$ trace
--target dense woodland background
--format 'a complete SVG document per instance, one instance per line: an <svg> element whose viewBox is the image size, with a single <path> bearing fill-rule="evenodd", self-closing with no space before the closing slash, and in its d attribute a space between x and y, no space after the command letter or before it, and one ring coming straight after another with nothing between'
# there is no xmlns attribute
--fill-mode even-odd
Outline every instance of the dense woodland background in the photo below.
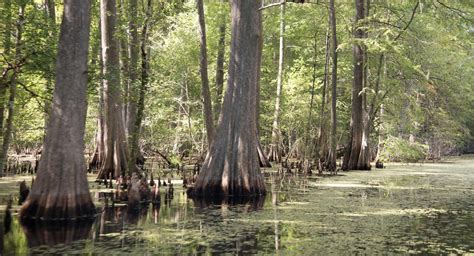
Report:
<svg viewBox="0 0 474 256"><path fill-rule="evenodd" d="M355 5L353 1L335 1L337 33L337 149L341 153L350 135L351 99L354 71L353 43L365 48L365 83L361 93L366 100L365 107L371 110L369 145L371 158L386 161L414 161L473 151L474 121L474 2L466 0L437 0L395 1L369 0L365 19L355 22ZM137 13L133 13L128 0L117 0L117 35L120 41L121 99L124 104L124 112L139 105L140 99L144 100L139 147L145 156L162 154L178 164L187 155L200 155L207 150L200 70L200 34L198 13L195 1L137 1ZM329 42L328 1L312 0L302 4L292 2L263 9L263 52L261 69L259 130L260 140L265 152L275 146L286 156L316 160L328 151L331 115L331 63ZM54 83L57 44L62 10L62 1L3 0L1 4L0 43L0 60L2 71L0 87L0 136L2 146L0 160L2 166L7 156L36 153L41 149ZM230 8L229 1L204 1L209 82L213 111L213 122L216 123L226 84L230 45ZM91 12L87 124L86 129L86 155L91 158L95 150L103 90L100 51L100 10L98 1L93 1ZM355 26L363 27L367 37L354 39ZM138 59L130 58L134 47L139 51ZM280 52L280 32L285 42ZM276 100L280 110L275 112ZM264 5L275 3L267 0Z"/></svg>

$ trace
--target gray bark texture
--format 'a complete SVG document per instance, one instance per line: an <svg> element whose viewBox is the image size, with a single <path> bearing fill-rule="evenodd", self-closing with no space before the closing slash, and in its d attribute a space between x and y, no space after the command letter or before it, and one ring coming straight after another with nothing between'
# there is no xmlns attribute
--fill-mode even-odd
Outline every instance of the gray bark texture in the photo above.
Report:
<svg viewBox="0 0 474 256"><path fill-rule="evenodd" d="M357 42L353 45L354 67L354 79L352 89L351 121L350 136L346 153L344 159L342 169L345 170L366 170L370 169L370 163L365 150L368 150L368 140L366 127L368 124L363 120L367 120L366 115L367 115L362 92L364 85L364 56L365 49L361 42ZM356 0L356 27L354 31L354 37L356 40L365 38L366 33L359 23L365 19L365 0Z"/></svg>
<svg viewBox="0 0 474 256"><path fill-rule="evenodd" d="M279 126L279 122L281 109L281 103L282 85L283 73L284 51L284 41L285 25L284 21L285 7L285 3L280 6L280 27L279 50L278 72L277 77L277 88L276 93L274 114L273 118L272 131L272 141L270 147L270 151L268 155L269 160L277 163L281 162L282 154L280 147L281 141L281 134Z"/></svg>
<svg viewBox="0 0 474 256"><path fill-rule="evenodd" d="M126 137L130 136L130 132L128 128L128 108L131 96L130 93L131 88L130 71L129 40L127 36L128 32L126 27L119 25L116 32L119 36L120 54L121 76L121 82L123 94L122 97L123 101L122 107L123 119L125 126ZM127 20L127 16L128 10L124 0L118 0L118 12L117 14L118 24L124 24Z"/></svg>
<svg viewBox="0 0 474 256"><path fill-rule="evenodd" d="M214 119L217 124L220 113L222 101L222 97L224 81L224 61L226 45L225 46L226 31L227 13L222 9L224 9L223 5L225 1L221 0L220 14L219 21L219 34L218 49L216 65L216 97L214 103Z"/></svg>
<svg viewBox="0 0 474 256"><path fill-rule="evenodd" d="M8 160L8 151L10 146L10 142L12 137L13 127L14 112L15 110L14 106L16 94L16 89L18 76L21 71L21 63L20 65L22 54L22 42L23 26L25 18L25 13L26 3L21 1L19 10L17 23L16 28L15 54L14 61L15 63L12 75L9 82L8 112L5 130L3 134L2 149L1 147L0 158L0 172L4 172L3 171L5 164ZM4 97L7 95L3 95Z"/></svg>
<svg viewBox="0 0 474 256"><path fill-rule="evenodd" d="M319 149L317 153L319 157L325 161L327 156L328 151L327 138L327 134L325 131L327 127L326 114L327 88L329 80L329 75L330 51L330 38L329 27L326 34L325 51L325 56L324 75L321 102L321 107L320 111L319 116L320 123L318 131L318 149Z"/></svg>
<svg viewBox="0 0 474 256"><path fill-rule="evenodd" d="M151 16L152 2L151 0L147 0L147 7L145 19L142 29L141 42L141 76L140 87L136 89L140 90L139 91L138 95L138 100L133 108L137 111L135 115L129 115L134 117L128 121L134 120L132 131L130 135L130 147L129 170L135 169L138 161L144 161L144 158L141 156L139 148L139 140L142 122L144 114L145 93L148 85L149 77L149 65L148 48L147 44L148 38L149 20ZM129 111L133 109L130 107ZM134 90L134 88L130 88Z"/></svg>
<svg viewBox="0 0 474 256"><path fill-rule="evenodd" d="M258 43L258 50L257 61L258 71L257 75L256 96L256 103L257 101L255 114L257 130L257 139L258 139L257 150L259 158L260 167L263 167L270 168L271 166L270 162L265 154L260 141L259 139L260 117L260 85L261 71L260 69L262 61L263 47L263 25L261 21L259 30L261 34L260 35Z"/></svg>
<svg viewBox="0 0 474 256"><path fill-rule="evenodd" d="M305 140L304 145L305 145L303 158L306 159L312 157L313 147L313 143L310 143L310 136L312 128L312 122L314 99L314 95L316 79L316 75L317 63L316 59L317 51L317 36L316 38L317 33L315 33L313 49L314 51L314 58L312 67L313 69L311 82L310 97L310 102L309 107L308 120L307 125L305 131Z"/></svg>
<svg viewBox="0 0 474 256"><path fill-rule="evenodd" d="M64 10L59 41L56 67L56 85L53 96L52 108L36 180L26 201L20 211L20 215L23 219L28 218L51 220L76 219L90 217L94 215L96 211L90 195L86 173L86 165L84 157L84 137L87 106L87 61L89 40L90 18L90 0L79 1L71 0L64 0Z"/></svg>
<svg viewBox="0 0 474 256"><path fill-rule="evenodd" d="M332 62L332 75L331 82L332 86L331 95L331 129L330 144L328 161L327 165L328 169L332 172L336 170L336 147L337 139L336 141L337 125L337 116L336 112L337 94L337 49L338 45L337 41L335 8L334 5L334 0L330 0L330 15L329 13L330 18L331 36L332 42L331 46Z"/></svg>
<svg viewBox="0 0 474 256"><path fill-rule="evenodd" d="M45 14L47 21L49 33L50 38L56 38L57 34L56 20L55 1L53 0L45 0ZM46 81L46 92L52 92L52 90L54 79L54 62L51 62L50 66L45 73ZM45 116L44 120L45 128L44 127L46 133L48 121L49 123L49 117L50 113L49 112L51 108L51 101L47 98L44 103Z"/></svg>
<svg viewBox="0 0 474 256"><path fill-rule="evenodd" d="M104 162L99 171L98 179L111 178L117 178L121 175L131 174L128 169L128 159L129 155L122 112L121 89L120 68L119 51L120 51L118 38L116 36L116 22L117 18L116 9L116 0L101 0L101 27L102 53L104 73L104 77L103 81L104 87Z"/></svg>
<svg viewBox="0 0 474 256"><path fill-rule="evenodd" d="M261 1L247 1L233 0L232 5L232 34L231 53L229 65L229 74L228 83L216 136L206 157L202 170L198 176L191 194L197 197L243 196L252 196L263 195L266 191L264 181L260 171L258 151L257 120L257 104L259 69L259 54L259 43L261 39L261 14L258 10Z"/></svg>
<svg viewBox="0 0 474 256"><path fill-rule="evenodd" d="M104 87L103 79L101 79L99 85L98 91L99 97L99 103L98 110L99 108L97 124L98 123L96 132L95 145L95 149L92 157L89 163L88 171L99 169L103 165L104 161L105 148L104 137ZM103 77L103 70L104 72L103 63L102 50L101 41L98 44L98 51L100 72L100 77ZM99 19L99 26L101 23ZM100 35L100 28L99 30L99 37Z"/></svg>
<svg viewBox="0 0 474 256"><path fill-rule="evenodd" d="M138 92L140 71L139 68L140 41L138 33L138 26L137 22L138 14L138 5L137 0L129 0L129 8L130 12L129 19L129 29L130 33L129 52L130 59L129 64L129 83L128 88L127 115L126 122L127 120L128 137L133 136L133 133L137 132L135 129L135 125L137 112Z"/></svg>
<svg viewBox="0 0 474 256"><path fill-rule="evenodd" d="M11 0L4 0L4 7L2 11L4 26L3 51L5 57L9 57L10 53L11 43L11 31L12 25L11 4L12 6ZM8 70L2 69L2 75L0 78L0 138L3 144L4 129L3 126L5 115L4 117L5 111L5 103L7 95L8 79ZM0 176L3 176L3 165L0 169Z"/></svg>
<svg viewBox="0 0 474 256"><path fill-rule="evenodd" d="M197 0L196 3L198 12L200 32L200 73L202 86L201 88L201 92L203 100L203 109L208 145L210 148L214 135L214 126L212 110L211 94L210 93L208 73L207 45L206 38L206 33L205 18L204 11L203 0Z"/></svg>

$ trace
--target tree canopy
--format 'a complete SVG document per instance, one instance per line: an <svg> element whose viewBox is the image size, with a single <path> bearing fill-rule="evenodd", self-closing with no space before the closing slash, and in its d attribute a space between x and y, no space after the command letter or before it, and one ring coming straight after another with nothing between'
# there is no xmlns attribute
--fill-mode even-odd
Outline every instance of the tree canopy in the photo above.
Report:
<svg viewBox="0 0 474 256"><path fill-rule="evenodd" d="M351 90L353 78L353 64L352 45L357 44L366 49L365 66L365 81L362 93L374 113L370 118L370 152L374 158L380 144L388 145L379 153L388 160L397 159L387 152L401 140L408 146L418 144L427 149L423 157L437 157L448 154L457 154L472 146L474 130L474 63L473 59L474 5L468 1L434 1L368 1L366 17L355 22L355 5L352 1L335 2L338 46L337 107L337 149L344 147L350 134L351 108ZM138 147L147 155L159 151L178 158L188 154L202 154L208 149L207 145L199 69L200 41L198 12L194 1L161 1L154 3L148 20L149 28L147 43L144 50L149 59L149 76L144 99L144 111ZM55 15L51 18L47 5L40 1L11 0L2 2L0 58L2 69L0 114L2 126L2 140L9 136L11 140L8 149L9 154L25 152L41 148L51 101L60 18L63 11L63 3L55 0ZM287 1L284 16L284 52L279 125L281 150L285 156L301 157L306 147L312 148L310 159L319 157L318 135L320 124L330 135L330 89L322 96L326 52L326 34L328 29L329 1L307 1L303 4ZM263 24L263 50L261 67L258 129L261 143L266 152L272 142L272 130L278 75L280 24L280 7L261 8ZM212 104L222 101L222 93L217 93L216 78L221 24L225 25L224 71L228 69L230 45L230 6L228 1L204 1L207 47L208 74ZM99 4L94 2L91 8L91 25L88 67L88 106L85 138L86 153L93 154L101 99L100 22ZM146 17L146 3L138 0L137 15L132 17L127 1L120 1L126 8L118 6L117 37L128 45L132 42L129 21L133 19L140 37ZM6 130L9 104L14 104L11 135ZM131 79L123 66L131 56L121 53L122 80ZM362 27L367 35L363 38L354 38L353 32L356 27ZM15 45L18 22L22 25L22 43ZM16 95L13 102L9 103L11 84L16 84ZM18 10L21 5L25 5L24 20L20 21ZM323 99L327 103L322 116L318 115ZM129 99L124 91L121 96L125 106ZM265 0L262 5L272 5L280 2ZM21 48L20 54L16 54L16 48ZM312 118L308 121L311 110Z"/></svg>

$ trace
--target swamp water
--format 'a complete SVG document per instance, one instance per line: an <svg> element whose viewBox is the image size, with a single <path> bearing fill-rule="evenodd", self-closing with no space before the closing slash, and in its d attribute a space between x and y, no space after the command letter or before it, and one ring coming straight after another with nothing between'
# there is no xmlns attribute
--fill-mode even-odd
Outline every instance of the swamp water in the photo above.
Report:
<svg viewBox="0 0 474 256"><path fill-rule="evenodd" d="M95 183L91 183L93 196L100 213L94 222L52 227L22 227L17 218L18 206L14 206L12 222L7 233L2 227L0 250L2 255L10 255L31 253L128 254L138 255L223 253L234 254L282 254L286 255L369 254L474 254L474 156L453 159L445 163L414 165L389 165L386 169L380 170L340 173L335 177L305 177L293 175L277 178L267 174L274 170L266 170L268 193L264 200L237 205L207 205L188 199L180 186L176 185L172 198L165 199L164 187L161 188L161 204L144 208L138 212L128 211L124 205L106 203L101 189ZM30 182L31 177L0 178L0 214L2 222L8 193L18 194L18 181L25 179Z"/></svg>

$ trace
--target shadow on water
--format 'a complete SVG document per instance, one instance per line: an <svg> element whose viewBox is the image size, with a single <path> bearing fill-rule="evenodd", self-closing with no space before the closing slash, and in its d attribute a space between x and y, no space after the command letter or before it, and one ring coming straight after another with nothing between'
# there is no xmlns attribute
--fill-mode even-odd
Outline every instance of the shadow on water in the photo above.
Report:
<svg viewBox="0 0 474 256"><path fill-rule="evenodd" d="M240 197L226 196L228 197L212 197L208 198L204 197L196 197L192 198L194 205L198 210L202 210L210 207L212 208L233 207L237 209L245 209L246 212L253 211L257 211L262 209L265 202L265 195L260 196Z"/></svg>
<svg viewBox="0 0 474 256"><path fill-rule="evenodd" d="M28 242L28 246L31 248L44 245L51 246L62 244L66 245L78 240L88 239L95 219L85 219L78 221L54 221L56 222L37 220L22 220L21 223Z"/></svg>

